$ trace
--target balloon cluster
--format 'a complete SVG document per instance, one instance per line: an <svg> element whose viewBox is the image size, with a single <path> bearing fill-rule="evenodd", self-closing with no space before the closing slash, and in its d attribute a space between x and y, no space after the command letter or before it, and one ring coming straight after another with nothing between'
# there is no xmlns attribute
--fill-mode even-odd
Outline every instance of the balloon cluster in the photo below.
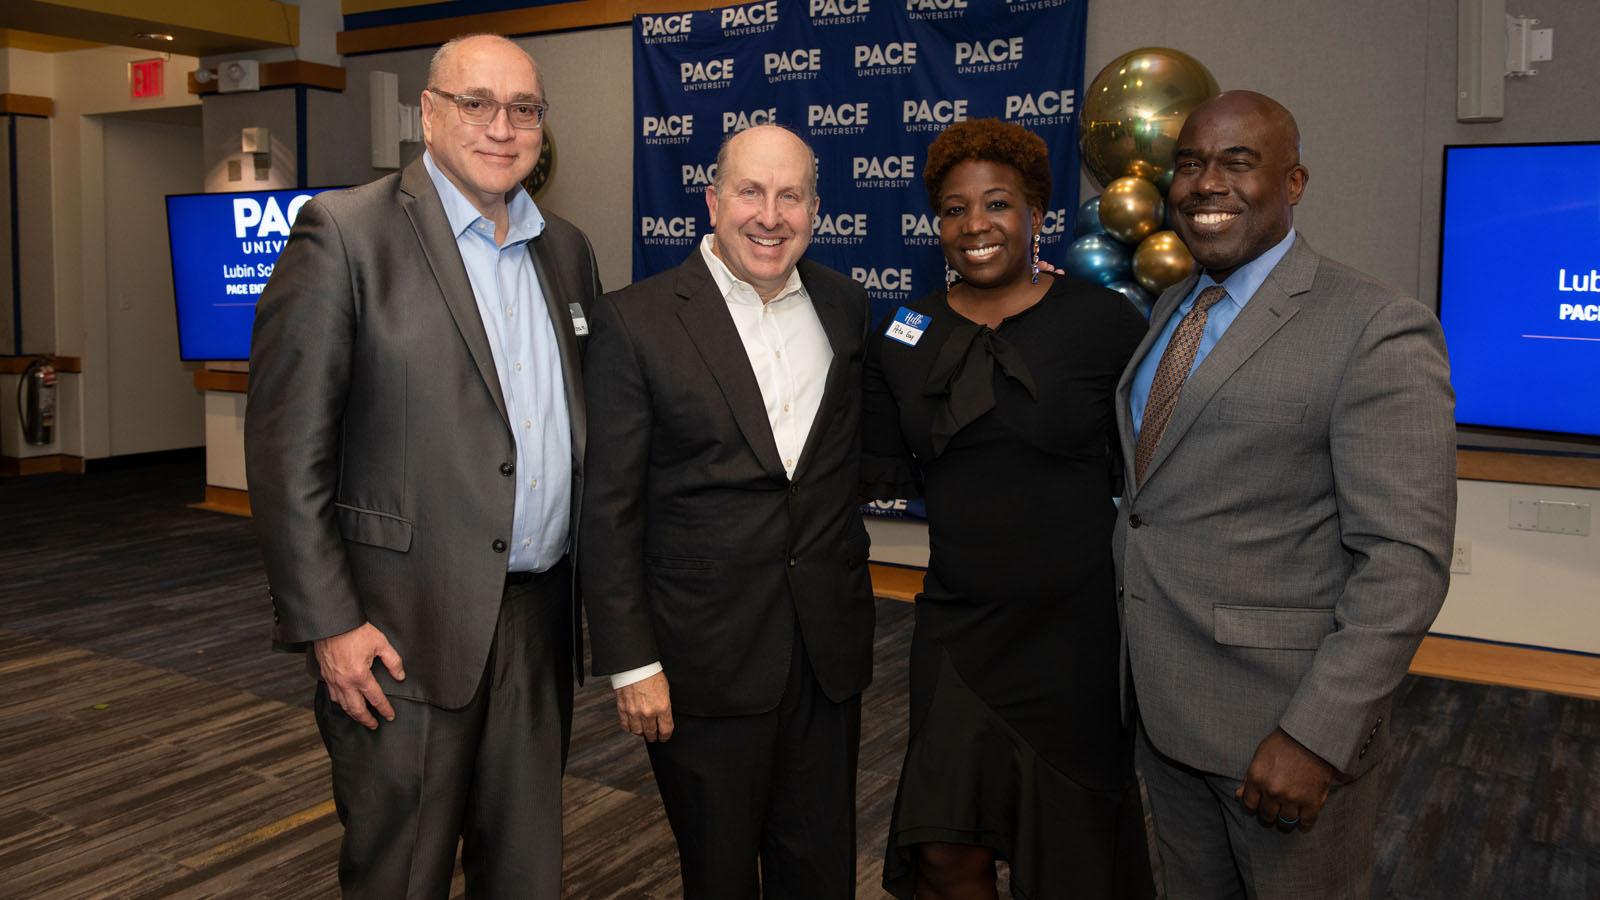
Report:
<svg viewBox="0 0 1600 900"><path fill-rule="evenodd" d="M1167 216L1162 192L1170 185L1176 140L1188 113L1219 91L1216 80L1201 63L1180 51L1164 48L1140 48L1117 57L1093 78L1080 114L1080 151L1086 170L1104 192L1080 205L1075 221L1074 240L1067 251L1064 267L1071 275L1118 290L1148 317L1159 293L1194 273L1195 260L1174 231L1164 228Z"/></svg>

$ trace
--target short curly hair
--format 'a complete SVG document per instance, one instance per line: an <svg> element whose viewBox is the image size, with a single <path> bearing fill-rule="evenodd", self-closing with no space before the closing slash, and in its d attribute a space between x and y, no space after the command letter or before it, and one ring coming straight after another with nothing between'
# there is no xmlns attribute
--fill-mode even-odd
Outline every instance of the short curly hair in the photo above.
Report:
<svg viewBox="0 0 1600 900"><path fill-rule="evenodd" d="M956 165L971 160L990 161L1010 166L1020 174L1027 203L1031 208L1046 209L1052 185L1048 147L1042 138L1020 125L991 118L961 121L948 127L930 145L923 173L923 179L931 207L937 210L944 180Z"/></svg>

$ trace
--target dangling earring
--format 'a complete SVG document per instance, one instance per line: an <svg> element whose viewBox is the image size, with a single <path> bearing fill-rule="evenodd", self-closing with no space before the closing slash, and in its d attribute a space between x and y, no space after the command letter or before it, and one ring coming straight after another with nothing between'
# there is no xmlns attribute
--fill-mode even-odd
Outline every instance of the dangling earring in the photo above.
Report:
<svg viewBox="0 0 1600 900"><path fill-rule="evenodd" d="M959 278L958 274L951 268L947 258L944 262L944 281L947 292Z"/></svg>
<svg viewBox="0 0 1600 900"><path fill-rule="evenodd" d="M1033 237L1032 256L1032 271L1031 284L1037 284L1038 282L1040 269L1039 265L1040 259L1040 233L1036 231Z"/></svg>

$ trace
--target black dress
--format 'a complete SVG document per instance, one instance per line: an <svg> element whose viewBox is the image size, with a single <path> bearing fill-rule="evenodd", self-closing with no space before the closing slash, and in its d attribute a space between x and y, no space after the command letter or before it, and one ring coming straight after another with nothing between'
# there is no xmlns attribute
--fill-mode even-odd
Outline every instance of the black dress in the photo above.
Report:
<svg viewBox="0 0 1600 900"><path fill-rule="evenodd" d="M928 317L914 347L884 336L886 320L868 353L865 371L863 493L879 499L925 496L931 556L924 591L917 599L910 666L911 728L885 859L884 888L902 899L911 897L916 871L915 844L932 841L985 845L1010 863L1013 895L1027 900L1153 897L1142 815L1131 766L1131 732L1121 724L1118 677L1119 634L1110 543L1119 466L1112 397L1118 378L1145 331L1146 322L1126 299L1110 291L1059 275L1041 301L990 330L954 313L941 290L910 307Z"/></svg>

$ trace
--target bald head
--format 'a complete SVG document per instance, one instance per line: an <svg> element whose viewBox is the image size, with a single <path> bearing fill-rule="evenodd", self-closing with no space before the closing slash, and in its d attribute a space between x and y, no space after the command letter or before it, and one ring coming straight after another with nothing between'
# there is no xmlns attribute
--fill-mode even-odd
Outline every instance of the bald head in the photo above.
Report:
<svg viewBox="0 0 1600 900"><path fill-rule="evenodd" d="M1265 140L1277 140L1285 143L1294 164L1299 164L1300 135L1297 123L1290 111L1276 100L1254 91L1237 90L1222 93L1206 101L1191 112L1184 126L1185 131L1199 118L1199 125L1205 125L1208 119L1219 117L1251 120L1255 123L1257 133ZM1183 136L1181 131L1178 144L1183 147Z"/></svg>
<svg viewBox="0 0 1600 900"><path fill-rule="evenodd" d="M466 57L477 56L486 53L502 54L510 52L524 61L533 73L542 99L543 89L542 74L536 61L519 45L503 36L485 33L458 36L441 45L430 60L427 78L427 86L440 87L466 65Z"/></svg>
<svg viewBox="0 0 1600 900"><path fill-rule="evenodd" d="M1253 91L1229 91L1206 101L1190 113L1178 137L1173 180L1167 196L1175 228L1199 263L1220 283L1235 270L1281 242L1293 225L1293 208L1299 201L1310 175L1299 160L1300 132L1292 114L1275 100Z"/></svg>
<svg viewBox="0 0 1600 900"><path fill-rule="evenodd" d="M817 185L815 155L807 143L791 130L781 125L766 124L754 126L726 137L720 146L716 161L717 172L714 182L716 188L720 190L725 184L724 173L729 170L728 161L733 155L751 147L774 148L788 148L804 154L807 159L809 176L807 183L810 196L815 197Z"/></svg>

